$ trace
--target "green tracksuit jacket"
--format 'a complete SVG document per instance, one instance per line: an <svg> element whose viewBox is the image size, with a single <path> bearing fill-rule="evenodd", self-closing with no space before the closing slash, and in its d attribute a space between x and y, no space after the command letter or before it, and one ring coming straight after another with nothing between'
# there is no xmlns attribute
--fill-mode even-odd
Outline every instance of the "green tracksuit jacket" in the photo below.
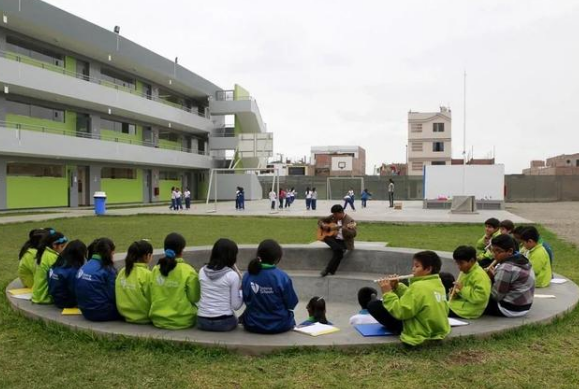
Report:
<svg viewBox="0 0 579 389"><path fill-rule="evenodd" d="M43 304L52 304L53 301L48 292L48 273L50 269L54 264L58 258L58 253L51 248L47 247L43 253L41 258L41 262L34 275L34 280L32 298L32 303Z"/></svg>
<svg viewBox="0 0 579 389"><path fill-rule="evenodd" d="M538 244L533 248L525 253L530 262L535 273L535 287L539 288L548 287L552 278L552 271L550 263L549 256L546 250L542 244Z"/></svg>
<svg viewBox="0 0 579 389"><path fill-rule="evenodd" d="M34 276L37 267L36 262L36 256L37 250L32 248L27 250L20 260L18 267L18 275L24 287L28 288L32 288L34 283Z"/></svg>
<svg viewBox="0 0 579 389"><path fill-rule="evenodd" d="M152 273L149 269L147 264L143 263L135 263L133 268L128 277L126 275L126 268L123 268L119 273L115 281L115 292L117 309L127 322L141 324L150 323L149 315L151 304L151 280Z"/></svg>
<svg viewBox="0 0 579 389"><path fill-rule="evenodd" d="M414 346L418 345L427 340L437 340L445 338L450 332L448 317L449 308L444 287L438 274L412 278L408 287L400 283L396 290L383 295L383 305L394 318L403 321L403 330L400 338L402 342Z"/></svg>
<svg viewBox="0 0 579 389"><path fill-rule="evenodd" d="M476 244L477 256L477 260L480 261L484 259L489 259L493 261L494 257L490 249L485 249L486 245L485 244L485 236L487 235L483 235L477 242ZM491 240L497 236L500 235L500 230L498 230L492 235Z"/></svg>
<svg viewBox="0 0 579 389"><path fill-rule="evenodd" d="M449 304L450 309L459 316L466 319L476 319L482 315L489 301L492 284L490 278L482 268L476 262L468 273L463 273L460 277L460 281L463 286L460 292L457 292Z"/></svg>
<svg viewBox="0 0 579 389"><path fill-rule="evenodd" d="M200 285L197 273L194 268L184 262L182 258L177 258L177 266L165 277L161 274L159 265L155 266L152 272L151 289L151 306L149 317L154 325L161 328L172 329L183 329L196 325L197 308L196 304L200 298Z"/></svg>

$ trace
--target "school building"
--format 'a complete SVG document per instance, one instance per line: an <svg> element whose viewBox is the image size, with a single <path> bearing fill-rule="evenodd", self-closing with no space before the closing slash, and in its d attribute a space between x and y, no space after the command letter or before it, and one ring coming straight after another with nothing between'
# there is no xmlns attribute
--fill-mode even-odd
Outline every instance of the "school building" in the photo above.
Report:
<svg viewBox="0 0 579 389"><path fill-rule="evenodd" d="M170 200L170 187L190 188L194 198L203 198L207 190L210 168L265 166L268 153L255 151L259 138L273 141L264 124L256 102L248 91L237 85L231 90L225 90L178 64L178 59L169 60L123 37L118 26L110 31L41 1L0 0L0 209L79 206L92 205L94 191L106 191L108 203L146 203ZM234 115L234 125L226 125L228 115Z"/></svg>

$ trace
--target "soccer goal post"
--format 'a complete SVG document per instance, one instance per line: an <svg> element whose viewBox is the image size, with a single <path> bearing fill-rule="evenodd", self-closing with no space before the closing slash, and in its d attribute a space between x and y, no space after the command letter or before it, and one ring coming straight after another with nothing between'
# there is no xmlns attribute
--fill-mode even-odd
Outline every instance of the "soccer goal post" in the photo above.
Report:
<svg viewBox="0 0 579 389"><path fill-rule="evenodd" d="M364 177L327 177L327 200L342 200L350 188L354 189L356 196L359 196L365 187Z"/></svg>
<svg viewBox="0 0 579 389"><path fill-rule="evenodd" d="M251 190L249 194L254 200L256 196L255 193L259 189L259 199L264 199L263 188L257 177L259 173L272 173L271 190L275 190L276 196L279 192L279 168L271 167L273 168L215 168L210 170L210 175L206 199L207 213L213 213L217 212L217 203L221 200L232 200L236 187L246 187L249 182ZM213 201L214 207L210 210L209 203ZM247 177L247 175L252 175L255 177ZM222 177L227 176L227 180Z"/></svg>

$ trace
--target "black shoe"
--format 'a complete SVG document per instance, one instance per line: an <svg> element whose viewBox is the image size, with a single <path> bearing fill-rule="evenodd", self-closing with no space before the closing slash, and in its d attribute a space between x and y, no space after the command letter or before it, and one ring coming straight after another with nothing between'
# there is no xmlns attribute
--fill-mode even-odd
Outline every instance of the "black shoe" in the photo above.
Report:
<svg viewBox="0 0 579 389"><path fill-rule="evenodd" d="M320 276L322 277L326 277L329 273L330 274L327 270L324 270L320 272Z"/></svg>

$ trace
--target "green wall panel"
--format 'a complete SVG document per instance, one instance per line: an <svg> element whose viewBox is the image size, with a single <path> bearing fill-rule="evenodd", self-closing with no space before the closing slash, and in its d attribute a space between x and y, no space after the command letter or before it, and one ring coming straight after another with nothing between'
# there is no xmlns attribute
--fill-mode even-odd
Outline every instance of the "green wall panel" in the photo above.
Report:
<svg viewBox="0 0 579 389"><path fill-rule="evenodd" d="M77 64L75 58L70 56L66 56L65 59L65 67L66 71L71 73L75 74L77 73L76 64Z"/></svg>
<svg viewBox="0 0 579 389"><path fill-rule="evenodd" d="M126 134L124 133L110 130L100 129L101 136L106 140L114 140L115 137L119 142L126 143L131 143L131 142L136 144L141 145L143 141L143 131L142 126L138 125L136 127L136 131L135 135Z"/></svg>
<svg viewBox="0 0 579 389"><path fill-rule="evenodd" d="M38 127L37 129L33 127L27 129L30 130L43 131L42 127L47 128L46 132L54 133L54 132L65 135L76 135L76 120L77 116L76 112L70 111L65 111L65 122L60 122L51 120L11 114L6 114L6 122L26 125ZM16 127L10 125L7 127ZM58 130L56 131L50 131L52 130Z"/></svg>
<svg viewBox="0 0 579 389"><path fill-rule="evenodd" d="M173 187L177 187L181 188L182 182L179 180L159 180L159 200L162 201L166 201L170 202L171 200L171 188Z"/></svg>
<svg viewBox="0 0 579 389"><path fill-rule="evenodd" d="M143 202L143 173L141 169L137 169L137 177L134 179L115 179L105 178L101 179L101 190L107 193L107 203L113 204L118 203L134 203Z"/></svg>
<svg viewBox="0 0 579 389"><path fill-rule="evenodd" d="M175 142L162 139L158 139L158 147L162 149L175 150L181 151L182 146L182 142Z"/></svg>
<svg viewBox="0 0 579 389"><path fill-rule="evenodd" d="M66 177L39 177L17 176L7 176L7 209L53 207L59 207L68 206L68 187Z"/></svg>

